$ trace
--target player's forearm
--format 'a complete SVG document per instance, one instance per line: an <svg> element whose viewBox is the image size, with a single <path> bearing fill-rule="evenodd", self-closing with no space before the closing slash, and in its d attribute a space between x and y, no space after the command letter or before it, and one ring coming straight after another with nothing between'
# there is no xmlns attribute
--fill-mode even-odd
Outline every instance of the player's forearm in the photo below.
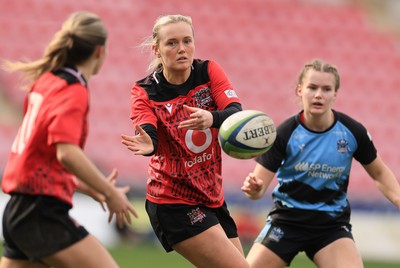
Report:
<svg viewBox="0 0 400 268"><path fill-rule="evenodd" d="M78 191L85 194L89 196L91 196L93 197L95 190L88 185L84 182L81 179L77 178L78 181L77 190Z"/></svg>
<svg viewBox="0 0 400 268"><path fill-rule="evenodd" d="M251 200L257 200L263 197L264 193L264 192L259 191L257 192L244 192L244 194L247 195L245 196Z"/></svg>
<svg viewBox="0 0 400 268"><path fill-rule="evenodd" d="M69 171L73 174L80 180L85 184L78 186L78 189L83 190L84 193L90 193L91 188L107 197L111 196L112 187L106 180L104 176L92 162L77 145L69 144L63 143L65 144L57 144L57 157L61 164Z"/></svg>
<svg viewBox="0 0 400 268"><path fill-rule="evenodd" d="M400 185L395 176L393 172L385 165L383 165L383 167L380 171L379 173L373 175L376 177L373 177L376 185L379 190L383 193L386 198L399 208L400 208Z"/></svg>
<svg viewBox="0 0 400 268"><path fill-rule="evenodd" d="M388 177L384 179L379 180L375 180L375 182L378 188L388 200L392 202L393 204L399 208L400 208L400 187L398 182L394 176L392 177Z"/></svg>
<svg viewBox="0 0 400 268"><path fill-rule="evenodd" d="M242 110L241 104L239 103L231 103L223 110L215 111L211 111L213 121L211 127L218 128L220 127L223 121L231 115Z"/></svg>

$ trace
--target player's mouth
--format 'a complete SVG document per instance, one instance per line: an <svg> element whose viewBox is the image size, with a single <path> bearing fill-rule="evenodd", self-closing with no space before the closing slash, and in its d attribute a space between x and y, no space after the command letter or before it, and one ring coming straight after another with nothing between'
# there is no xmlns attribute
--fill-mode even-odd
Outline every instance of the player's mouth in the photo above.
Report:
<svg viewBox="0 0 400 268"><path fill-rule="evenodd" d="M321 103L319 102L315 102L311 104L313 105L312 106L319 108L325 106Z"/></svg>

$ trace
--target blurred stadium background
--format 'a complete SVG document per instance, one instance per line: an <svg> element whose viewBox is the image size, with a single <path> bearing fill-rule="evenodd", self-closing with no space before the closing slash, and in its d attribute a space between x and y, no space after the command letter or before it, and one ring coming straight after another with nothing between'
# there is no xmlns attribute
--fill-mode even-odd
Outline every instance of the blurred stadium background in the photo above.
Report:
<svg viewBox="0 0 400 268"><path fill-rule="evenodd" d="M129 105L130 90L134 81L145 76L149 60L149 52L142 53L138 46L151 32L154 21L159 15L180 13L191 16L194 23L196 43L196 58L213 59L222 65L242 100L244 109L257 109L268 113L277 124L299 110L294 93L295 83L299 70L306 61L315 58L322 58L337 66L342 78L342 83L335 109L348 113L368 128L381 155L400 179L400 123L400 92L395 91L400 87L400 1L396 0L202 0L181 1L177 0L164 1L160 0L72 0L66 1L44 0L0 0L0 59L36 59L42 55L43 50L69 13L79 10L93 11L103 18L109 31L109 43L108 58L100 74L90 81L91 98L90 131L86 151L101 169L108 174L115 166L119 171L119 183L132 185L132 200L138 200L139 208L144 197L148 158L133 155L120 144L120 133L133 133L129 118ZM364 258L400 262L400 212L384 198L359 164L355 161L349 188L349 195L353 208L353 222L356 241ZM244 241L251 241L260 229L271 202L270 194L256 202L246 200L240 190L241 182L254 165L254 160L238 160L225 157L223 167L227 197L239 226ZM19 88L16 74L11 75L0 70L0 174L6 164L10 147L20 121L23 93ZM105 215L95 216L102 212L84 197L76 196L75 216L107 245L117 244L120 238L114 228L107 225ZM141 220L130 228L133 233L145 234L149 231L144 212ZM1 195L0 211L7 197Z"/></svg>

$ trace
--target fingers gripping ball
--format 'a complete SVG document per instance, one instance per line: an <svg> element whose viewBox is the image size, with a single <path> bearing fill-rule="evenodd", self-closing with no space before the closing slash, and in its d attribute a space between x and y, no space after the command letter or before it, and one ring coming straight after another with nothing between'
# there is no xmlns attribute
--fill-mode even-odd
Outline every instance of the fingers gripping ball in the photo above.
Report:
<svg viewBox="0 0 400 268"><path fill-rule="evenodd" d="M228 117L222 124L219 130L218 140L223 151L231 157L239 159L250 159L258 156L269 150L272 146L276 138L276 129L273 120L263 112L254 110L245 110L236 113Z"/></svg>

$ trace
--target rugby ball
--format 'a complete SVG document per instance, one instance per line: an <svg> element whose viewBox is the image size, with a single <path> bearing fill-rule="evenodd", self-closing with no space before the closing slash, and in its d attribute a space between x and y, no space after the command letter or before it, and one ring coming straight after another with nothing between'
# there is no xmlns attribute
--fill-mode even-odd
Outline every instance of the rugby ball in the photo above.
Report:
<svg viewBox="0 0 400 268"><path fill-rule="evenodd" d="M219 130L218 139L220 145L223 151L228 155L234 158L241 159L249 159L254 158L268 151L272 146L276 138L276 129L273 120L266 114L260 111L254 110L244 110L233 114L226 119L222 124Z"/></svg>

